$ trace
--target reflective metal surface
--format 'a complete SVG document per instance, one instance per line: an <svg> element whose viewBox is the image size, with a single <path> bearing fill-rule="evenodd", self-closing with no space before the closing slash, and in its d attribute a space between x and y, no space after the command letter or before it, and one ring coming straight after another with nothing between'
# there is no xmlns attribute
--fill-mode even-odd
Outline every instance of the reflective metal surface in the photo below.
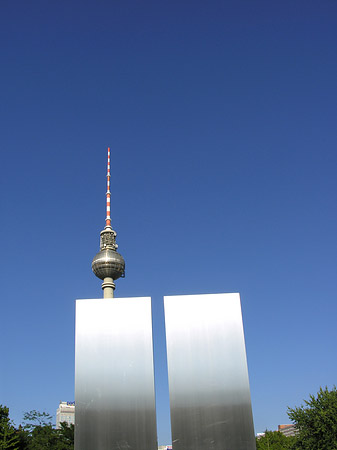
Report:
<svg viewBox="0 0 337 450"><path fill-rule="evenodd" d="M240 300L239 294L214 294L208 295L174 296L164 298L167 347L171 418L173 450L252 450L256 448L255 441L243 329Z"/></svg>
<svg viewBox="0 0 337 450"><path fill-rule="evenodd" d="M157 450L152 337L151 298L143 298L132 298L85 300L77 300L76 305L75 395L76 408L75 421L75 450Z"/></svg>
<svg viewBox="0 0 337 450"><path fill-rule="evenodd" d="M104 278L109 277L116 281L119 278L124 276L125 268L125 262L123 257L117 252L113 250L109 249L105 249L96 254L92 262L92 269L95 275L99 278L103 280Z"/></svg>
<svg viewBox="0 0 337 450"><path fill-rule="evenodd" d="M108 225L100 232L100 252L97 253L93 259L92 264L92 270L97 277L103 280L106 278L111 278L112 280L116 280L121 277L125 277L125 262L123 257L116 251L118 247L116 240L117 233Z"/></svg>

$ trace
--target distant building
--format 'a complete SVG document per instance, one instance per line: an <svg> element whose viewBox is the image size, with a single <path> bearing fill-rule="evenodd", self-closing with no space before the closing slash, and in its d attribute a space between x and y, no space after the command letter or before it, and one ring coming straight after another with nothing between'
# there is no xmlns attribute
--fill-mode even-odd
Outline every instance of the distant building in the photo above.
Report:
<svg viewBox="0 0 337 450"><path fill-rule="evenodd" d="M278 425L278 429L277 431L281 433L287 437L291 436L295 436L298 432L298 431L293 424L281 424L283 425ZM265 436L265 432L261 432L256 434L256 438L259 439L264 436Z"/></svg>
<svg viewBox="0 0 337 450"><path fill-rule="evenodd" d="M260 439L261 437L265 436L265 432L261 432L256 434L256 438Z"/></svg>
<svg viewBox="0 0 337 450"><path fill-rule="evenodd" d="M60 402L59 406L56 413L56 429L59 429L62 422L66 422L68 425L73 424L75 424L75 402Z"/></svg>
<svg viewBox="0 0 337 450"><path fill-rule="evenodd" d="M293 424L286 424L282 425L278 425L278 431L288 437L290 436L294 436L296 435L298 431L297 430Z"/></svg>

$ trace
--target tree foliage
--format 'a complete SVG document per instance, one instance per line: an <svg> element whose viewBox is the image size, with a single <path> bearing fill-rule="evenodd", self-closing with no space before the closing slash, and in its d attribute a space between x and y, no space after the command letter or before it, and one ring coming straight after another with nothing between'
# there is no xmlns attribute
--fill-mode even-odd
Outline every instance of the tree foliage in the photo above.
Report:
<svg viewBox="0 0 337 450"><path fill-rule="evenodd" d="M38 425L32 430L28 444L28 450L35 450L54 449L56 450L57 446L57 433L55 429L50 425L47 424L42 426Z"/></svg>
<svg viewBox="0 0 337 450"><path fill-rule="evenodd" d="M74 446L74 425L67 426L69 425L65 422L61 424L61 429L54 429L51 425L47 424L43 425L36 425L32 431L29 437L28 444L26 448L28 450L42 450L46 449L55 450L73 450Z"/></svg>
<svg viewBox="0 0 337 450"><path fill-rule="evenodd" d="M74 426L73 424L69 425L63 421L60 425L60 429L56 431L58 431L58 445L57 449L60 450L72 450L74 447Z"/></svg>
<svg viewBox="0 0 337 450"><path fill-rule="evenodd" d="M50 414L33 410L24 414L24 427L20 425L17 430L10 422L8 408L0 405L0 450L74 450L74 425L69 425L64 422L60 424L60 429L54 429L51 422L52 418Z"/></svg>
<svg viewBox="0 0 337 450"><path fill-rule="evenodd" d="M6 406L0 405L0 450L19 450L19 440L16 429L12 424L9 417L9 410Z"/></svg>
<svg viewBox="0 0 337 450"><path fill-rule="evenodd" d="M49 414L45 412L40 412L35 410L31 410L33 411L26 412L23 417L24 429L29 432L27 433L32 433L35 428L37 427L52 426L52 416Z"/></svg>
<svg viewBox="0 0 337 450"><path fill-rule="evenodd" d="M294 441L294 437L287 437L278 431L270 431L266 430L265 435L260 437L256 439L256 446L257 450L287 450L293 448Z"/></svg>
<svg viewBox="0 0 337 450"><path fill-rule="evenodd" d="M21 425L20 425L17 430L17 434L19 442L19 450L27 450L28 448L28 443L30 439L30 437L26 431L25 431Z"/></svg>
<svg viewBox="0 0 337 450"><path fill-rule="evenodd" d="M288 415L295 425L298 431L296 448L306 450L337 450L337 391L335 385L332 390L324 389L320 388L316 396L310 395L309 400L305 400L303 406L292 408L288 408Z"/></svg>

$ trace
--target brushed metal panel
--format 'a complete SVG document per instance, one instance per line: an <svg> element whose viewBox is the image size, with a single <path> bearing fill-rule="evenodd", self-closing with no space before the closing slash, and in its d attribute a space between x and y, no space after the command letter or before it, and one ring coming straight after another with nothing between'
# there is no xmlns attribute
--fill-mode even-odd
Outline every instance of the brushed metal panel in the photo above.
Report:
<svg viewBox="0 0 337 450"><path fill-rule="evenodd" d="M83 300L76 300L75 388L75 450L157 450L153 357L151 307L151 299L147 297L141 298L123 298Z"/></svg>
<svg viewBox="0 0 337 450"><path fill-rule="evenodd" d="M252 450L256 449L250 394L242 320L240 298L239 293L223 294L176 296L164 297L167 348L172 437L173 450Z"/></svg>

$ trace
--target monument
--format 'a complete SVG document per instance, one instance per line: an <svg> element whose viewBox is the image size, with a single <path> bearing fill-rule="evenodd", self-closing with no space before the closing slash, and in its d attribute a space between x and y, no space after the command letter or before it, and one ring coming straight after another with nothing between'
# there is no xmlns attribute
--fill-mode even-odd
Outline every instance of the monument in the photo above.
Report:
<svg viewBox="0 0 337 450"><path fill-rule="evenodd" d="M111 227L110 206L110 148L108 151L106 225L100 236L100 251L93 259L92 268L96 276L103 280L103 299L76 300L75 367L75 401L76 405L75 424L75 450L122 450L126 449L157 450L153 357L151 305L151 299L147 297L131 298L113 298L116 280L124 276L125 264L123 257L117 252L116 233Z"/></svg>
<svg viewBox="0 0 337 450"><path fill-rule="evenodd" d="M100 235L100 252L93 258L92 269L98 278L102 279L103 299L76 300L75 387L75 450L154 450L158 449L157 440L154 384L151 297L127 298L114 298L115 281L124 276L125 264L123 257L117 252L116 233L111 227L110 204L110 148L108 150L106 225ZM170 404L173 450L255 450L255 442L240 300L238 293L164 297Z"/></svg>
<svg viewBox="0 0 337 450"><path fill-rule="evenodd" d="M247 364L239 293L221 294L191 295L164 297L170 402L173 450L252 450L256 449L250 394Z"/></svg>

